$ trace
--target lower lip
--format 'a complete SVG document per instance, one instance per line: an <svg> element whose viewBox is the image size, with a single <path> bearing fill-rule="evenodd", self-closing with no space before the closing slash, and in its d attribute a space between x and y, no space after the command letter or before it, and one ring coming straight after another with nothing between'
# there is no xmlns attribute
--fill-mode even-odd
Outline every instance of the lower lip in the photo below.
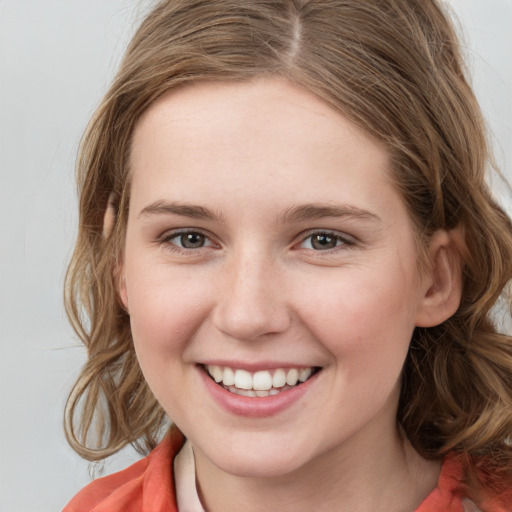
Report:
<svg viewBox="0 0 512 512"><path fill-rule="evenodd" d="M223 408L229 412L236 415L248 417L267 417L275 415L287 409L300 400L307 392L315 382L320 372L314 375L305 382L290 389L271 396L263 397L249 397L235 394L227 390L213 381L200 366L197 370L200 372L204 385L215 401Z"/></svg>

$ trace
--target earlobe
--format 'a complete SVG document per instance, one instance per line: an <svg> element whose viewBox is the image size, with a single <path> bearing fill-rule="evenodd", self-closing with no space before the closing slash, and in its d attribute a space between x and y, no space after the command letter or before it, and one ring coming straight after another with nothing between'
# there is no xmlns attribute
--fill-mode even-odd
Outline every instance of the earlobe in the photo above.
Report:
<svg viewBox="0 0 512 512"><path fill-rule="evenodd" d="M429 269L424 278L423 294L416 314L416 327L432 327L440 324L452 316L459 308L462 292L462 275L464 244L462 233L459 229L449 231L443 230L436 231L431 239L428 250L429 262Z"/></svg>

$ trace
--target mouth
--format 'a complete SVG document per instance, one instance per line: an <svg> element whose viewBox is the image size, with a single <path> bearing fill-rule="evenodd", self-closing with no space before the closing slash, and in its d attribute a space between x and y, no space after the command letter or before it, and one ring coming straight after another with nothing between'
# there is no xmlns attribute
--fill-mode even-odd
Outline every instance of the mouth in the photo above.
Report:
<svg viewBox="0 0 512 512"><path fill-rule="evenodd" d="M279 368L251 372L243 369L239 369L226 366L212 365L202 365L204 371L215 383L230 392L237 395L249 397L257 397L261 398L276 395L299 386L304 383L320 371L321 367L301 367Z"/></svg>

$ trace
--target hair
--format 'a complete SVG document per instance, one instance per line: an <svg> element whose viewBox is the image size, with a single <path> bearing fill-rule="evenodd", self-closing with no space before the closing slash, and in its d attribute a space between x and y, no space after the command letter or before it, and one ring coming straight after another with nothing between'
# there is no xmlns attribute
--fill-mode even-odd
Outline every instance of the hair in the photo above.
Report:
<svg viewBox="0 0 512 512"><path fill-rule="evenodd" d="M391 176L406 205L423 245L437 229L460 229L465 241L462 300L455 315L434 328L415 328L405 365L397 419L417 451L432 460L457 451L475 466L483 460L495 473L512 474L512 338L499 332L493 319L494 305L507 292L512 273L512 222L492 198L485 179L491 161L482 114L467 79L455 30L441 4L434 0L310 0L164 0L156 4L130 42L114 82L98 108L82 140L77 166L80 212L78 240L67 274L66 301L69 318L88 351L88 358L70 394L65 415L65 427L69 443L82 456L90 460L103 459L130 443L144 454L157 444L168 421L145 381L134 353L129 317L116 293L117 264L123 248L130 194L130 145L136 122L156 99L173 89L203 81L247 81L262 77L278 77L299 85L319 97L385 147L392 161ZM113 200L116 218L112 233L102 237L103 221L109 198ZM507 297L499 317L510 316L510 301Z"/></svg>

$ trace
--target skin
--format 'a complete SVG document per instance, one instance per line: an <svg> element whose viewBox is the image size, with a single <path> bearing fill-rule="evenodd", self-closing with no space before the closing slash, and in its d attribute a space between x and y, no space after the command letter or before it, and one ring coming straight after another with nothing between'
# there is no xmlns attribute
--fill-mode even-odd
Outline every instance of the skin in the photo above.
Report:
<svg viewBox="0 0 512 512"><path fill-rule="evenodd" d="M428 249L432 271L420 275L415 237L410 216L389 177L389 158L385 150L311 93L286 82L269 78L248 83L204 83L181 89L158 100L143 116L135 130L131 159L132 185L129 216L120 276L120 295L130 314L136 352L147 381L162 406L191 442L195 452L198 487L205 509L211 512L236 510L323 511L412 511L436 485L440 464L423 460L404 439L396 422L401 371L414 327L438 324L455 312L460 295L459 258L450 233L436 232ZM212 399L204 384L203 364L219 361L239 365L313 366L322 368L301 398L271 417L248 417L231 413ZM183 249L183 232L200 233L198 246ZM314 233L333 243L326 251L313 245Z"/></svg>

